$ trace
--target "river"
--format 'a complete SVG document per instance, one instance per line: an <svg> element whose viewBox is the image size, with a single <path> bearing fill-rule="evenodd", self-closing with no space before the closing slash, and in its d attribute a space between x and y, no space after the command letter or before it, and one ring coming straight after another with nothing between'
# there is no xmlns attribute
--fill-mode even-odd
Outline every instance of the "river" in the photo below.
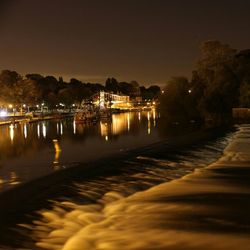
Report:
<svg viewBox="0 0 250 250"><path fill-rule="evenodd" d="M62 249L66 250L99 249L188 249L178 246L172 248L171 242L175 242L176 231L167 229L163 224L172 223L170 217L166 220L165 216L176 204L166 206L161 204L162 185L170 183L192 173L198 169L203 169L219 159L222 155L223 151L232 141L234 137L234 132L220 133L199 142L185 145L185 140L190 137L181 134L186 130L175 125L175 129L167 131L160 126L159 113L153 112L126 113L113 115L112 122L105 121L94 124L75 124L71 119L19 125L13 128L5 127L0 128L2 134L1 141L1 184L2 192L34 179L54 173L60 170L74 168L77 164L84 169L84 165L91 161L91 168L104 168L97 174L88 175L86 171L74 178L69 178L50 188L42 194L37 194L36 198L29 198L29 207L24 213L19 212L16 220L9 226L2 225L4 230L0 238L0 249ZM158 187L159 194L149 191ZM169 240L165 241L167 235Z"/></svg>
<svg viewBox="0 0 250 250"><path fill-rule="evenodd" d="M129 113L114 114L111 121L102 121L95 124L76 124L73 119L53 120L35 123L27 124L26 123L0 127L0 191L7 189L24 182L43 176L60 169L68 167L77 162L84 162L112 154L118 153L122 151L129 150L158 141L160 138L157 132L157 121L158 115L156 111L148 112Z"/></svg>

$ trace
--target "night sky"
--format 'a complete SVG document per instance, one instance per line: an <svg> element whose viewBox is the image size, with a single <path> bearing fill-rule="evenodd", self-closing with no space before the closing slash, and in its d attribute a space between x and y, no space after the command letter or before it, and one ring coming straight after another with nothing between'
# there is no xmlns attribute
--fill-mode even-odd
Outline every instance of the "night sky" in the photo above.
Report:
<svg viewBox="0 0 250 250"><path fill-rule="evenodd" d="M106 78L112 76L121 81L137 80L141 84L163 84L172 76L189 76L199 54L199 45L203 41L216 39L228 44L237 49L245 49L250 48L250 0L140 0L0 0L0 70L5 69L15 70L21 74L32 73L39 73L46 75L64 76L65 81L72 77L85 81L104 83Z"/></svg>

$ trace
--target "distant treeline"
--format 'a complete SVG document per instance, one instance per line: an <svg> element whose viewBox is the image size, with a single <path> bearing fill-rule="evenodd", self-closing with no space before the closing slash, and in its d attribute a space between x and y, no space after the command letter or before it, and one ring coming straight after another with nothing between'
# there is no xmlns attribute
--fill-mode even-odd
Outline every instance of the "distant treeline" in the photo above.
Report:
<svg viewBox="0 0 250 250"><path fill-rule="evenodd" d="M197 120L206 120L218 123L229 120L231 117L233 107L243 107L250 108L250 50L237 51L229 46L218 41L207 41L202 44L201 49L201 54L196 66L192 74L191 80L185 77L174 77L169 81L164 90L164 94L161 99L161 111L167 118L178 121Z"/></svg>
<svg viewBox="0 0 250 250"><path fill-rule="evenodd" d="M156 85L153 85L147 88L139 85L135 80L129 83L125 82L119 82L114 78L107 78L105 85L98 83L84 83L72 77L69 82L65 82L62 77L58 79L53 76L43 76L39 74L28 74L24 77L15 71L7 70L3 70L0 74L0 107L10 103L14 105L19 105L23 104L34 105L44 102L48 107L52 108L61 103L67 106L74 104L80 104L83 99L88 99L95 94L102 90L103 90L119 94L128 95L133 98L139 96L143 99L156 99L160 94L160 87Z"/></svg>

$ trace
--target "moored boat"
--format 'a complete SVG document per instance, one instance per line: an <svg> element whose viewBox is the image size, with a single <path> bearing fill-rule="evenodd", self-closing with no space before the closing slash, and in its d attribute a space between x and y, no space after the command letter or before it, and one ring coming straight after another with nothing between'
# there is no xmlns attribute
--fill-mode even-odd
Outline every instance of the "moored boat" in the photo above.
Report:
<svg viewBox="0 0 250 250"><path fill-rule="evenodd" d="M79 111L75 114L74 119L76 123L82 123L89 122L93 122L97 120L97 113L94 111L86 110L83 110Z"/></svg>

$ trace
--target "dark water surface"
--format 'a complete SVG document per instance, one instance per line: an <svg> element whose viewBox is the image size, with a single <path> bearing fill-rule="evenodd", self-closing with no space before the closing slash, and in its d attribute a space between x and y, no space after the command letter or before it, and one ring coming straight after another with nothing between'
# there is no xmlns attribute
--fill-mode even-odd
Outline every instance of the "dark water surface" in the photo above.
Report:
<svg viewBox="0 0 250 250"><path fill-rule="evenodd" d="M222 133L192 145L181 146L170 136L172 143L168 143L168 137L170 133L158 126L157 114L153 112L130 113L114 115L112 123L103 122L95 125L75 124L71 120L57 121L27 125L21 125L14 129L14 135L10 128L0 128L6 143L1 143L2 165L1 169L2 189L6 188L69 166L74 162L83 164L89 160L100 159L105 156L104 160L99 160L97 165L93 164L95 168L104 168L96 175L84 170L78 177L66 179L48 190L46 195L38 193L35 197L29 198L29 206L23 213L17 212L17 218L8 226L2 225L0 240L1 249L56 249L71 250L94 249L174 249L164 246L165 228L160 226L163 222L162 209L155 221L150 220L151 213L159 208L157 194L146 207L142 207L143 201L147 196L147 191L153 187L157 187L191 173L196 169L203 168L220 158L224 149L233 140L233 133ZM107 156L117 155L145 145L151 145L139 150L134 150L122 157L115 158ZM179 140L185 145L185 140L192 141L193 137L178 136ZM175 132L179 134L182 129L176 128ZM134 195L139 195L139 199L133 200ZM176 232L171 233L176 237ZM164 139L164 142L156 143ZM130 199L134 201L130 205ZM104 171L109 169L113 171ZM164 214L168 213L167 209Z"/></svg>
<svg viewBox="0 0 250 250"><path fill-rule="evenodd" d="M152 143L161 140L157 130L158 114L154 111L149 112L113 114L112 121L102 121L95 124L77 124L71 119L46 121L30 124L18 124L14 126L4 126L0 127L0 191L30 180L69 166L74 162L85 162L90 160L97 159L110 154L114 154Z"/></svg>

